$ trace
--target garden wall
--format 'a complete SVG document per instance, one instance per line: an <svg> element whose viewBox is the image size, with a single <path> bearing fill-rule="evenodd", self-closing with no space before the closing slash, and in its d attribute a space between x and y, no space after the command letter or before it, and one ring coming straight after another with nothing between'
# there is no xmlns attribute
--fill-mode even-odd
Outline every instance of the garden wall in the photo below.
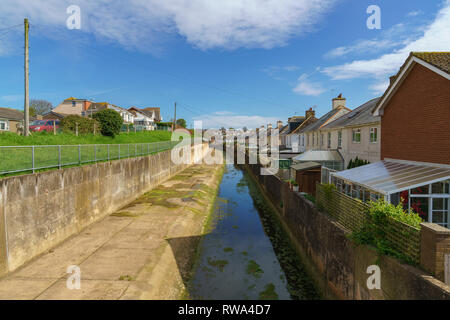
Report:
<svg viewBox="0 0 450 320"><path fill-rule="evenodd" d="M260 175L260 165L245 165L258 182L267 197L274 206L284 227L311 275L316 281L318 287L326 298L353 299L450 299L450 287L423 271L409 265L405 265L393 258L385 256L378 256L374 249L364 246L359 246L347 238L350 232L331 217L319 211L314 204L298 193L291 191L286 183L271 175L265 176ZM367 268L377 263L381 271L381 289L368 290L367 283L368 277Z"/></svg>
<svg viewBox="0 0 450 320"><path fill-rule="evenodd" d="M54 170L26 175L16 176L0 179L0 275L14 270L34 257L42 253L96 221L114 212L190 165L186 164L175 165L171 160L171 149L153 155L119 160L58 170ZM208 145L204 145L201 156L209 149Z"/></svg>

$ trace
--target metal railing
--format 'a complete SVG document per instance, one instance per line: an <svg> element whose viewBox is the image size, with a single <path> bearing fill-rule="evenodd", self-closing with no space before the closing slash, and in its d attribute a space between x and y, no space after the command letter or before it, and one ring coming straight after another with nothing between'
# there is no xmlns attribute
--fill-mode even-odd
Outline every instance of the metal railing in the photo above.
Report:
<svg viewBox="0 0 450 320"><path fill-rule="evenodd" d="M0 146L0 175L30 171L34 173L37 170L52 168L61 168L65 166L71 166L104 161L148 155L166 150L172 149L178 142L170 141L161 141L163 142L128 144L94 144L72 145L51 145L43 146L39 145L27 146Z"/></svg>

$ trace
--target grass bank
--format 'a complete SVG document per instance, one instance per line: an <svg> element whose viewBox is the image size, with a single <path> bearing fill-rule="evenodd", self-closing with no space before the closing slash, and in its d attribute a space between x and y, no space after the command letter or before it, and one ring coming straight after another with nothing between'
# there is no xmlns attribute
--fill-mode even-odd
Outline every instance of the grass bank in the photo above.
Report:
<svg viewBox="0 0 450 320"><path fill-rule="evenodd" d="M147 131L139 132L121 133L113 138L96 134L88 134L76 136L75 134L65 133L60 133L53 136L53 133L41 132L32 133L31 135L27 137L9 132L0 133L0 146L16 146L39 145L68 145L91 144L118 144L141 143L147 143L163 141L169 141L171 138L171 132L158 130L156 131Z"/></svg>

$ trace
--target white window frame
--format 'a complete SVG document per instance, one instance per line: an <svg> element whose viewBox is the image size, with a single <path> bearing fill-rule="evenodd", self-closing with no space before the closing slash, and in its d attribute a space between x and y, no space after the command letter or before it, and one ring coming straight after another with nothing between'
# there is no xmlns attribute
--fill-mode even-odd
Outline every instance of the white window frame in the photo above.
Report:
<svg viewBox="0 0 450 320"><path fill-rule="evenodd" d="M361 143L361 129L352 129L352 142L355 143ZM356 139L356 134L359 134L359 141L356 140L355 137Z"/></svg>
<svg viewBox="0 0 450 320"><path fill-rule="evenodd" d="M342 130L338 131L338 148L342 148L342 131L340 131Z"/></svg>
<svg viewBox="0 0 450 320"><path fill-rule="evenodd" d="M9 131L9 122L6 120L0 120L0 131ZM4 127L2 130L1 126L3 123Z"/></svg>
<svg viewBox="0 0 450 320"><path fill-rule="evenodd" d="M369 142L372 143L378 143L378 128L376 127L371 127L369 133ZM372 136L373 134L375 139L372 139Z"/></svg>

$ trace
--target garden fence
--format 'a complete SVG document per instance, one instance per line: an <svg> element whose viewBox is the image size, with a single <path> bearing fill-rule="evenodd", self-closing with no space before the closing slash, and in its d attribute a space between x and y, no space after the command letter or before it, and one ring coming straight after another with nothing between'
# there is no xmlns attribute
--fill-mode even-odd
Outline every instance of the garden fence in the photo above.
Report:
<svg viewBox="0 0 450 320"><path fill-rule="evenodd" d="M353 232L359 232L368 221L369 217L366 212L368 208L367 204L352 198L336 190L326 190L325 185L317 183L316 188L316 201L318 206L335 219L343 226L347 229ZM420 229L414 227L406 224L393 218L389 218L389 223L382 226L383 231L386 235L386 239L394 249L408 257L417 264L420 262Z"/></svg>
<svg viewBox="0 0 450 320"><path fill-rule="evenodd" d="M61 168L65 166L72 166L103 161L148 155L173 148L179 142L171 141L164 141L160 142L131 144L94 144L72 145L49 145L45 146L41 145L27 146L0 146L0 175L22 172L34 172L38 170L50 168Z"/></svg>

